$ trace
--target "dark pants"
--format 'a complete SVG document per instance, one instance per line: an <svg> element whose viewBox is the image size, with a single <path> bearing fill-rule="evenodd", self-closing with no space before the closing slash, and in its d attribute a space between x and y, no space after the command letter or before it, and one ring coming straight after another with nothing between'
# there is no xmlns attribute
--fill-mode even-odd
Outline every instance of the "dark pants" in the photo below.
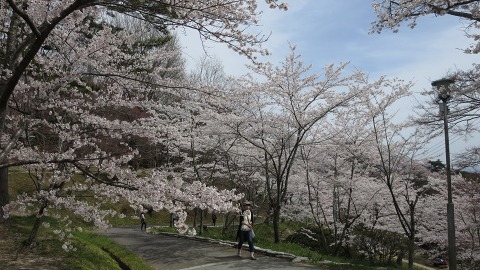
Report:
<svg viewBox="0 0 480 270"><path fill-rule="evenodd" d="M146 231L146 227L147 225L144 219L143 221L142 219L141 224L141 228L142 232L144 227Z"/></svg>
<svg viewBox="0 0 480 270"><path fill-rule="evenodd" d="M253 240L252 236L251 231L244 231L240 230L239 239L238 249L241 249L245 240L248 241L249 249L250 252L254 252Z"/></svg>

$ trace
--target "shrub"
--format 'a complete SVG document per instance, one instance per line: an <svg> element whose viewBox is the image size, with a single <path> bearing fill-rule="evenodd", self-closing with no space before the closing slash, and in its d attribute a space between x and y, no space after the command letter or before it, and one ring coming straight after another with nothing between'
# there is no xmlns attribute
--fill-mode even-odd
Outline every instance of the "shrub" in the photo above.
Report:
<svg viewBox="0 0 480 270"><path fill-rule="evenodd" d="M301 228L300 230L290 235L285 240L292 243L296 243L309 248L316 251L327 253L328 251L328 246L331 242L333 238L331 234L325 230L323 230L323 234L325 238L322 236L322 231L317 228Z"/></svg>
<svg viewBox="0 0 480 270"><path fill-rule="evenodd" d="M408 251L408 239L401 234L384 230L368 228L362 225L358 225L353 230L354 234L352 246L354 252L362 257L367 257L372 264L380 264L384 265L393 263L393 258L396 257L401 259Z"/></svg>

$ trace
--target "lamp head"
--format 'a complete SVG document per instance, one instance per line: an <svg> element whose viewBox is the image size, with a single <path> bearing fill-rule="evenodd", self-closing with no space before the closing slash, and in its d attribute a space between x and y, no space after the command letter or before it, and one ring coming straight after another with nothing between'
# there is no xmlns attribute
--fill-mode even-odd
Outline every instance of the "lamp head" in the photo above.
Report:
<svg viewBox="0 0 480 270"><path fill-rule="evenodd" d="M450 88L449 86L455 82L455 80L450 78L446 78L438 80L432 82L431 84L432 86L437 88L438 97L444 102L446 102L451 97L450 92Z"/></svg>

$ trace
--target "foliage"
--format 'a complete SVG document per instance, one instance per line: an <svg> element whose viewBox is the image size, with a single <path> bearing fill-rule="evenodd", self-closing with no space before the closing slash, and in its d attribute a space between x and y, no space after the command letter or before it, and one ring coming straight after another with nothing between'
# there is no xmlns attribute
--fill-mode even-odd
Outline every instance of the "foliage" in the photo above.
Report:
<svg viewBox="0 0 480 270"><path fill-rule="evenodd" d="M408 251L408 239L401 234L384 230L368 228L362 225L359 225L355 227L353 232L354 236L352 241L352 245L355 251L359 256L366 257L371 263L383 265L388 264L392 264L395 257L401 263L404 256Z"/></svg>
<svg viewBox="0 0 480 270"><path fill-rule="evenodd" d="M385 230L367 228L360 224L354 227L351 233L351 244L341 253L340 257L347 258L358 258L362 261L365 257L371 265L394 265L393 257L398 257L402 260L408 249L408 239L398 233ZM286 241L299 244L321 254L327 254L331 253L330 248L324 245L322 239L323 235L327 235L327 243L334 243L333 235L324 232L320 233L317 227L311 228L302 228L286 238Z"/></svg>
<svg viewBox="0 0 480 270"><path fill-rule="evenodd" d="M427 162L430 164L430 171L434 172L438 172L443 171L445 170L445 166L438 158L437 161L431 161Z"/></svg>
<svg viewBox="0 0 480 270"><path fill-rule="evenodd" d="M328 254L330 249L329 247L330 243L333 243L334 241L333 235L328 231L319 232L320 229L317 227L312 228L302 228L293 234L289 235L285 240L289 242L296 243L309 248L313 250L324 254ZM322 238L324 235L327 239L323 242Z"/></svg>

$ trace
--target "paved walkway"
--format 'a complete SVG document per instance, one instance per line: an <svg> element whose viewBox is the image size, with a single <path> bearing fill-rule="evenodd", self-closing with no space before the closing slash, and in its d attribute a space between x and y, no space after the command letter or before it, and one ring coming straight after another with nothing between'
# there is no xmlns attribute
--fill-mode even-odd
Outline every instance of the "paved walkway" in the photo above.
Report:
<svg viewBox="0 0 480 270"><path fill-rule="evenodd" d="M244 249L242 258L236 255L237 251L232 245L227 245L171 236L160 234L153 235L142 232L136 227L119 227L110 229L104 234L116 242L142 257L156 269L160 270L193 269L224 270L222 269L274 269L278 270L287 269L291 270L322 269L322 268L311 266L305 264L294 262L290 259L268 256L261 253L256 253L257 261L250 260L248 251Z"/></svg>

